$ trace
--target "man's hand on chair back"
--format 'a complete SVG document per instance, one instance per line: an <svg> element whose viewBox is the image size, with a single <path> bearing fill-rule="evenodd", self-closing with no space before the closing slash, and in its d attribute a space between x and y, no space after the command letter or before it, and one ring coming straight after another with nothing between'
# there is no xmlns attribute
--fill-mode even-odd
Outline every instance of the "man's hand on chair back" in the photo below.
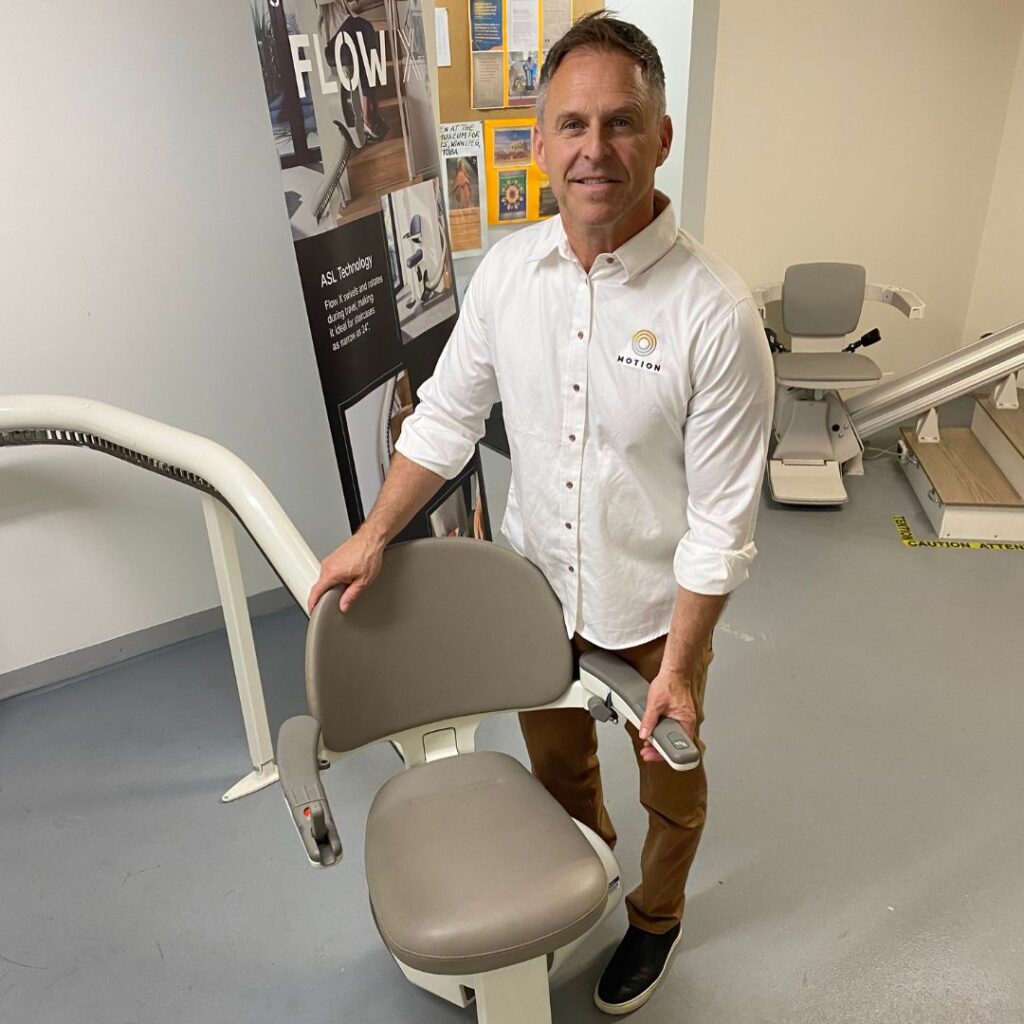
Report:
<svg viewBox="0 0 1024 1024"><path fill-rule="evenodd" d="M338 605L343 613L349 609L366 587L370 585L381 571L383 552L386 546L410 521L415 513L438 491L445 478L417 464L396 451L393 456L388 473L368 518L350 539L345 542L323 560L319 577L311 590L307 603L310 614L324 592L340 584L347 584Z"/></svg>
<svg viewBox="0 0 1024 1024"><path fill-rule="evenodd" d="M307 607L310 615L323 593L340 584L346 585L339 602L340 610L346 613L364 589L374 581L381 571L383 550L387 542L364 524L363 528L336 549L323 560L319 577L310 592L307 602Z"/></svg>

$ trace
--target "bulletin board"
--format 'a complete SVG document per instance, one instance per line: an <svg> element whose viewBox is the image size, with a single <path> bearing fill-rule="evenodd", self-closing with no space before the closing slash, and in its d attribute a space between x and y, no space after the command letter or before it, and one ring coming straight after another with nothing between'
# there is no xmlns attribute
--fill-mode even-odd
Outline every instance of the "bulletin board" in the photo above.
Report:
<svg viewBox="0 0 1024 1024"><path fill-rule="evenodd" d="M478 110L471 107L471 74L469 28L469 0L436 0L436 6L447 8L452 66L438 68L439 109L442 122L455 122L503 119L521 119L525 112L524 108ZM572 0L572 15L574 20L587 13L604 9L604 0Z"/></svg>
<svg viewBox="0 0 1024 1024"><path fill-rule="evenodd" d="M531 139L535 118L488 118L484 124L489 223L493 226L535 221L556 214L558 208L547 178L536 164Z"/></svg>

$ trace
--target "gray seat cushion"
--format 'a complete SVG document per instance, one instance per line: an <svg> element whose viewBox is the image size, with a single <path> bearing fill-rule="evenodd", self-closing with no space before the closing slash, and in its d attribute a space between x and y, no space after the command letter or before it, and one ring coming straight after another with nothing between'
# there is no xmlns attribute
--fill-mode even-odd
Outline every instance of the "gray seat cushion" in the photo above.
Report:
<svg viewBox="0 0 1024 1024"><path fill-rule="evenodd" d="M489 971L544 955L582 935L598 920L607 898L607 877L600 859L572 819L517 760L501 753L476 752L416 766L390 779L379 791L368 815L365 845L366 872L371 906L381 935L395 957L412 968L435 974L454 975Z"/></svg>
<svg viewBox="0 0 1024 1024"><path fill-rule="evenodd" d="M786 352L774 354L775 376L781 381L818 381L838 384L843 382L872 383L881 379L881 370L870 358L854 353L801 353Z"/></svg>

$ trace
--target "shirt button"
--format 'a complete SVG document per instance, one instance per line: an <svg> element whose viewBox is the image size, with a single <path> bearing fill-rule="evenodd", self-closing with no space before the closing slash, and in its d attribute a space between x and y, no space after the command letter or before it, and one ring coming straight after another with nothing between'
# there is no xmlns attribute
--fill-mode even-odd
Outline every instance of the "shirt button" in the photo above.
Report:
<svg viewBox="0 0 1024 1024"><path fill-rule="evenodd" d="M576 435L574 434L570 434L569 433L568 438L570 442L574 442L576 439Z"/></svg>
<svg viewBox="0 0 1024 1024"><path fill-rule="evenodd" d="M614 258L610 257L606 257L606 264L610 264L614 263Z"/></svg>
<svg viewBox="0 0 1024 1024"><path fill-rule="evenodd" d="M579 384L574 384L573 383L572 388L574 392L579 392L580 388Z"/></svg>
<svg viewBox="0 0 1024 1024"><path fill-rule="evenodd" d="M567 481L569 482L566 482L566 486L568 489L572 489L574 485L571 481Z"/></svg>
<svg viewBox="0 0 1024 1024"><path fill-rule="evenodd" d="M566 521L565 526L566 530L571 530L571 523Z"/></svg>
<svg viewBox="0 0 1024 1024"><path fill-rule="evenodd" d="M570 565L569 567L568 565L568 570L570 573L574 573L574 567Z"/></svg>
<svg viewBox="0 0 1024 1024"><path fill-rule="evenodd" d="M583 339L584 335L584 331L578 331L577 334L577 338L579 339Z"/></svg>

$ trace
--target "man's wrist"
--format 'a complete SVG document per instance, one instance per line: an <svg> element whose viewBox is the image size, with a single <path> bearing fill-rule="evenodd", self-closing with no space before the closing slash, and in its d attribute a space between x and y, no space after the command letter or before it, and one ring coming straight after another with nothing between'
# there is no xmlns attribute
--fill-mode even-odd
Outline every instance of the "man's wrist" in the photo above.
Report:
<svg viewBox="0 0 1024 1024"><path fill-rule="evenodd" d="M357 536L364 542L381 551L386 547L390 539L388 532L380 525L368 519L361 525L357 531Z"/></svg>
<svg viewBox="0 0 1024 1024"><path fill-rule="evenodd" d="M703 661L703 648L698 644L677 643L672 645L674 649L666 652L661 665L661 671L669 676L690 680L699 670Z"/></svg>
<svg viewBox="0 0 1024 1024"><path fill-rule="evenodd" d="M674 668L662 665L659 674L669 685L689 688L691 681L694 676L695 672L684 668Z"/></svg>

